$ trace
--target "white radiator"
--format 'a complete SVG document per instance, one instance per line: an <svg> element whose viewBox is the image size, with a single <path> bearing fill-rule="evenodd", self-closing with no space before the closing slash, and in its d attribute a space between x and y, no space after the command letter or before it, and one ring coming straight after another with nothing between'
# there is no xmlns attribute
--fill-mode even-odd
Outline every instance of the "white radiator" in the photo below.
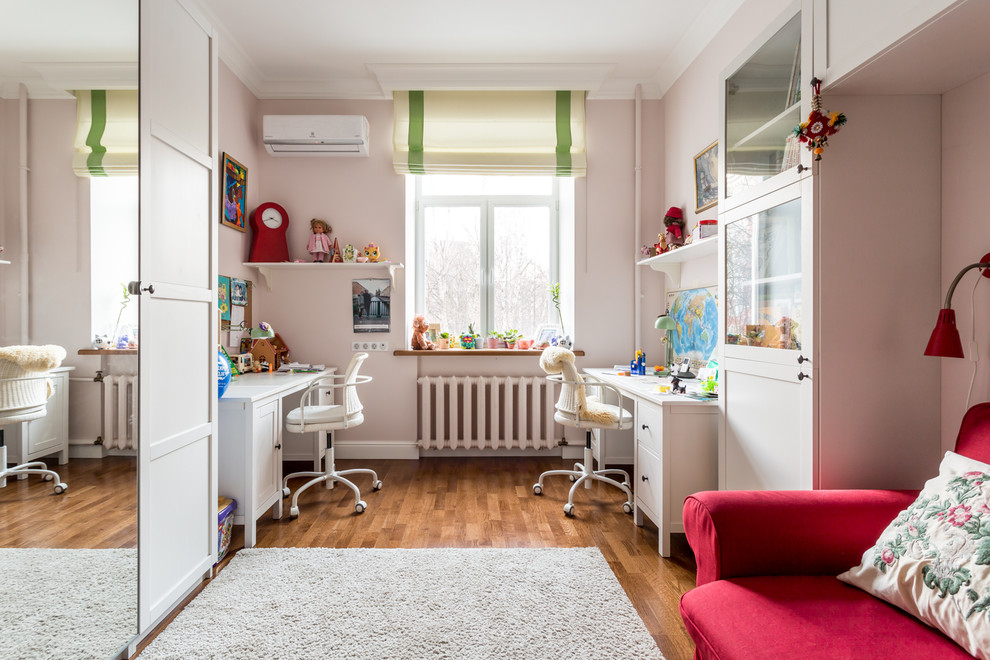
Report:
<svg viewBox="0 0 990 660"><path fill-rule="evenodd" d="M137 449L137 428L138 390L137 375L110 375L103 377L103 446L107 449Z"/></svg>
<svg viewBox="0 0 990 660"><path fill-rule="evenodd" d="M419 446L424 449L540 449L556 447L553 391L542 377L470 377L435 376L418 378L420 403L419 426Z"/></svg>

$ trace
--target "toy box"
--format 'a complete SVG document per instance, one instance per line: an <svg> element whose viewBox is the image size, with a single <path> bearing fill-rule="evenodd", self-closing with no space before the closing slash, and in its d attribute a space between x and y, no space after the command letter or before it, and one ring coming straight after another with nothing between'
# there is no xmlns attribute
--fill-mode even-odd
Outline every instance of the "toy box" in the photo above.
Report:
<svg viewBox="0 0 990 660"><path fill-rule="evenodd" d="M233 524L233 513L236 507L236 501L230 498L220 497L218 500L218 546L217 561L218 563L224 558L228 551L230 543Z"/></svg>

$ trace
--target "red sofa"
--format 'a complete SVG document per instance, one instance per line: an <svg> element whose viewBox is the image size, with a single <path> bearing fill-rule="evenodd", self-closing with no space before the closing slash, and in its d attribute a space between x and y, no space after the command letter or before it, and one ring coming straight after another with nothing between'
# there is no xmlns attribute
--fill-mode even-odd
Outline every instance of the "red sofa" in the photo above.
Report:
<svg viewBox="0 0 990 660"><path fill-rule="evenodd" d="M826 659L830 660L879 658L944 659L972 657L952 640L907 613L835 578L838 574L858 564L894 517L913 502L918 491L846 490L820 491L706 491L687 497L683 512L684 528L698 566L697 587L682 596L680 609L683 621L696 646L695 660ZM962 421L955 452L990 464L990 402L971 407Z"/></svg>

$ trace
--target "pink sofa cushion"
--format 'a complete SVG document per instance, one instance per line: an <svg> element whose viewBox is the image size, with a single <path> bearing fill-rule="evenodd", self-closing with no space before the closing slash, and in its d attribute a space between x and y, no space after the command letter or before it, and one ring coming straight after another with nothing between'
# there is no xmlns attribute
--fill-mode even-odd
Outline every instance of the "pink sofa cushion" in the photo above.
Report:
<svg viewBox="0 0 990 660"><path fill-rule="evenodd" d="M888 604L829 576L776 576L725 579L705 584L685 593L681 600L680 611L687 630L696 643L696 660L777 660L788 658L842 660L860 660L866 658L909 658L913 660L971 658L962 648L936 630L919 623L915 618Z"/></svg>

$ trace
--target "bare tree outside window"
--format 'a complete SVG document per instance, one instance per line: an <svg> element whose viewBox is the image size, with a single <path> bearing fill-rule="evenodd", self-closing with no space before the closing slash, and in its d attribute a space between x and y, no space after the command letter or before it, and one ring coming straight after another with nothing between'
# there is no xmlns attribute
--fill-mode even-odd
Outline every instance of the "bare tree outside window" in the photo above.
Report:
<svg viewBox="0 0 990 660"><path fill-rule="evenodd" d="M513 329L533 338L540 326L555 323L556 315L549 293L550 284L559 279L556 272L557 228L557 189L552 180L535 177L456 177L450 176L423 184L421 189L433 193L422 196L418 227L422 248L424 277L422 299L427 320L454 334L466 332L471 324L477 333L484 335ZM422 177L426 182L435 177Z"/></svg>

